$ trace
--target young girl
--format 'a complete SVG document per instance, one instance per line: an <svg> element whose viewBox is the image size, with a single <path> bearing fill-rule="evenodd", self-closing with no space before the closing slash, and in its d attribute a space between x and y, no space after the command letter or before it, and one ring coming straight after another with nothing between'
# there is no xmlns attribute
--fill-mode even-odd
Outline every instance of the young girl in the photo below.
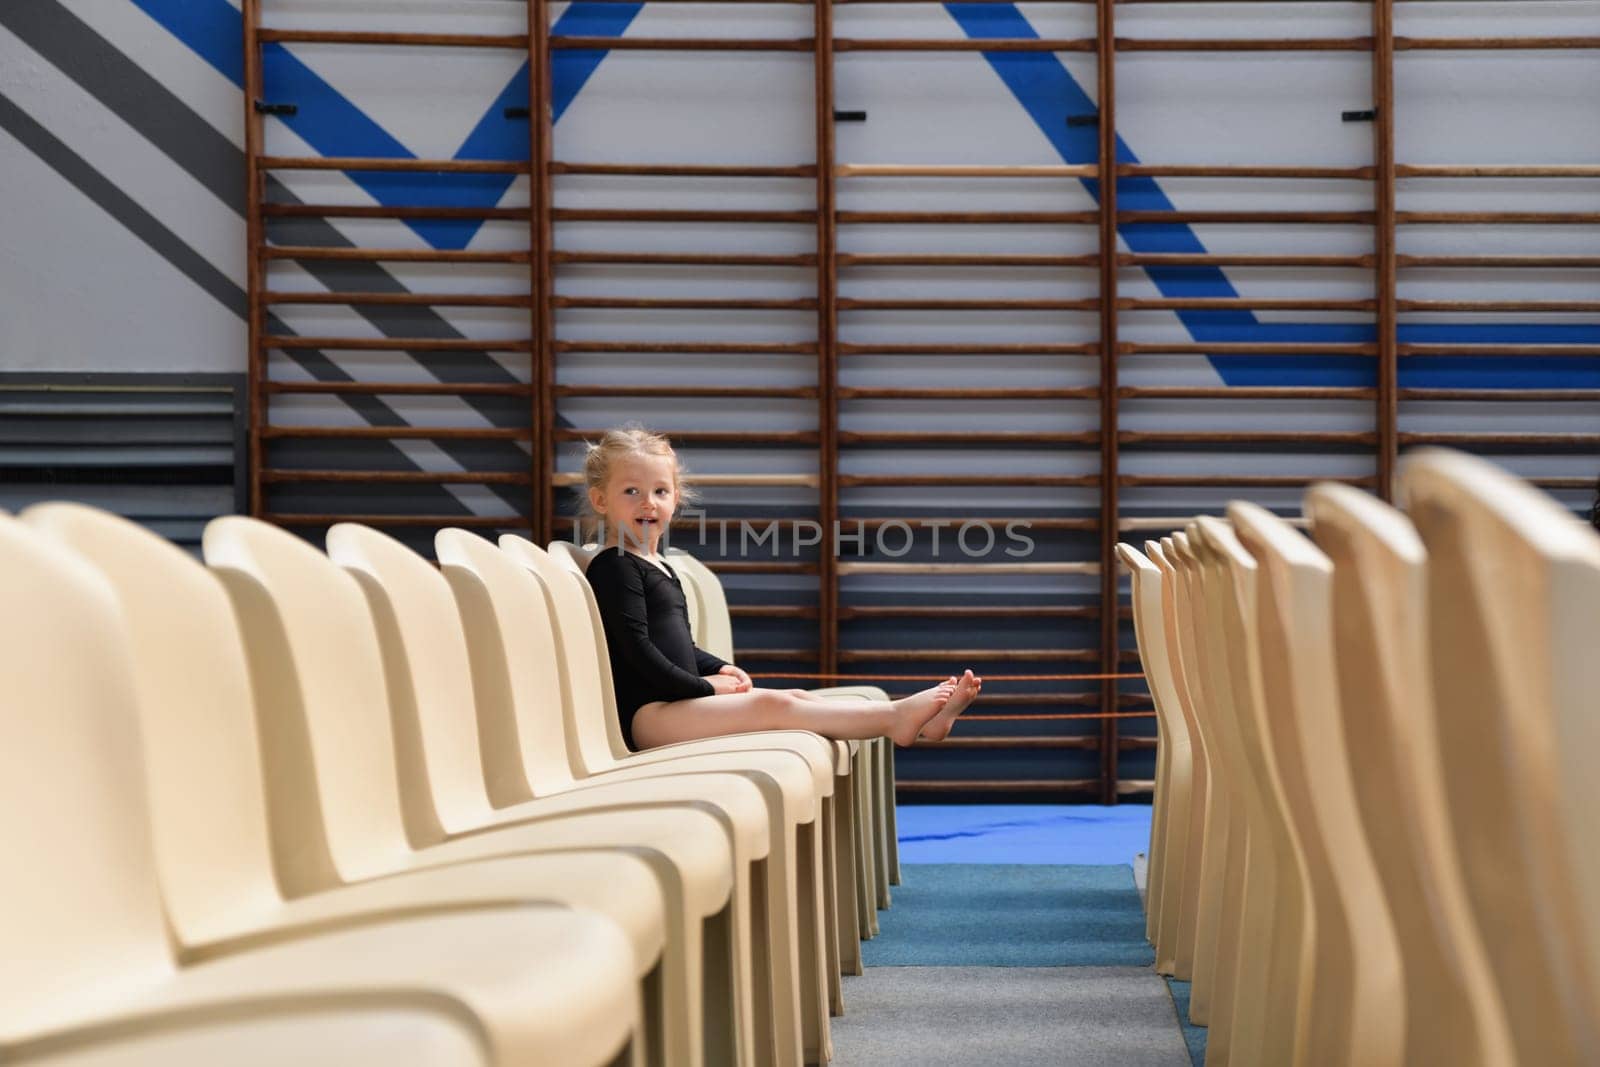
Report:
<svg viewBox="0 0 1600 1067"><path fill-rule="evenodd" d="M590 562L586 574L595 592L606 635L622 732L633 749L750 731L805 729L836 740L887 736L906 747L919 737L941 741L983 684L971 671L894 702L820 697L803 690L775 690L754 687L748 673L693 646L683 590L676 575L657 550L684 492L677 458L666 437L632 426L610 431L588 453L585 465L587 491L586 526L601 528L603 548Z"/></svg>

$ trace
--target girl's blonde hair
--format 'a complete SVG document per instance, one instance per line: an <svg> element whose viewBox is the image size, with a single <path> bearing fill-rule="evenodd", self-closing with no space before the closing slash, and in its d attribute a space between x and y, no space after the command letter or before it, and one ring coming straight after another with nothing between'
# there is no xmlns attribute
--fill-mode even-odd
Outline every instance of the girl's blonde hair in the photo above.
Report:
<svg viewBox="0 0 1600 1067"><path fill-rule="evenodd" d="M675 486L680 505L696 503L699 497L687 480L687 472L666 436L649 430L637 423L631 423L607 431L598 442L587 446L584 467L585 491L580 495L578 519L579 541L591 541L597 539L603 518L594 510L588 490L605 488L617 459L631 455L671 458L673 465Z"/></svg>

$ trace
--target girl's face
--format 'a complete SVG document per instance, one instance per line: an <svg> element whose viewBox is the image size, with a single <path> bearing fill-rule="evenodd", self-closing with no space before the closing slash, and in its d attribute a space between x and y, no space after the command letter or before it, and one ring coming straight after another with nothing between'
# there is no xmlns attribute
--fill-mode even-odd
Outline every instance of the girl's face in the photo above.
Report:
<svg viewBox="0 0 1600 1067"><path fill-rule="evenodd" d="M674 457L631 454L614 461L606 484L588 489L591 505L604 522L607 544L654 554L663 534L671 520L677 504L677 465Z"/></svg>

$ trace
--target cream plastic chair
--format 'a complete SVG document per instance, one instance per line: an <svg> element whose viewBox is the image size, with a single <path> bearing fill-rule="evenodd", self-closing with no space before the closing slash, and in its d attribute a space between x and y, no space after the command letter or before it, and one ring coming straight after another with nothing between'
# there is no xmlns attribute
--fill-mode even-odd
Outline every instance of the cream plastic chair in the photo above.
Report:
<svg viewBox="0 0 1600 1067"><path fill-rule="evenodd" d="M677 802L715 806L732 830L735 866L733 945L740 980L734 988L744 1059L753 1058L755 1035L772 1032L768 923L752 926L750 887L753 873L760 885L770 847L769 810L743 772L746 761L715 760L679 761L649 779L593 778L576 788L566 754L559 671L542 592L533 578L487 541L461 531L442 531L437 539L443 545L458 537L501 564L493 583L478 580L473 571L453 563L460 548L441 548L445 575L396 539L356 524L338 524L327 535L328 556L361 581L376 620L401 737L415 736L415 756L402 762L401 786L433 797L431 806L447 834L514 824L547 810L551 801L579 805ZM518 620L527 624L512 644L492 612L496 588L516 587L522 604L505 606L507 614L533 607L541 618ZM510 664L516 663L522 701L510 702ZM492 804L484 767L492 765L498 803ZM693 767L739 769L737 774L693 773ZM759 984L764 998L758 1020L752 992ZM760 962L752 964L751 939L759 941ZM798 1042L797 1020L785 1019ZM554 786L535 789L541 779ZM530 766L540 773L530 781Z"/></svg>
<svg viewBox="0 0 1600 1067"><path fill-rule="evenodd" d="M876 930L866 925L865 914L887 904L886 890L881 897L876 888L878 841L882 838L877 813L882 805L871 802L877 742L850 740L833 742L837 756L835 792L828 805L833 811L823 852L834 868L831 906L837 909L837 948L830 947L830 955L837 955L841 971L859 976L863 971L859 938L872 936ZM683 581L697 645L726 661L735 663L732 640L731 617L723 588L711 570L687 552L671 548L666 556ZM590 551L559 542L552 544L552 552L568 554L585 567ZM889 699L882 690L866 686L859 696L868 699Z"/></svg>
<svg viewBox="0 0 1600 1067"><path fill-rule="evenodd" d="M1173 829L1185 839L1185 854L1178 900L1169 910L1164 903L1164 924L1169 913L1175 926L1170 936L1172 940L1171 973L1180 980L1191 981L1194 974L1195 933L1208 807L1209 774L1204 745L1186 683L1178 637L1175 575L1160 543L1147 540L1144 553L1154 569L1145 580L1161 584L1161 616L1157 623L1162 629L1162 642L1165 652L1166 677L1181 726L1186 734L1189 763L1188 822Z"/></svg>
<svg viewBox="0 0 1600 1067"><path fill-rule="evenodd" d="M261 948L222 960L180 966L169 938L150 834L129 633L113 593L90 565L11 518L0 519L0 668L7 677L9 714L0 717L0 836L28 857L0 886L5 952L0 953L0 1057L9 1063L72 1064L326 1062L588 1065L603 1067L625 1057L641 1027L629 940L599 915L526 907L499 913L421 917Z"/></svg>
<svg viewBox="0 0 1600 1067"><path fill-rule="evenodd" d="M1235 795L1235 784L1223 753L1215 684L1202 667L1201 639L1207 624L1187 532L1178 532L1163 540L1163 559L1171 569L1169 576L1174 597L1180 663L1203 741L1203 752L1209 764L1206 824L1197 893L1193 979L1190 1007L1191 1022L1210 1026L1214 1017L1225 1024L1228 1012L1213 1012L1213 994L1218 984L1218 963L1225 898L1237 899L1240 889L1237 874L1229 878L1230 871L1236 871L1245 849L1243 814ZM1212 1035L1208 1035L1208 1058L1211 1054Z"/></svg>
<svg viewBox="0 0 1600 1067"><path fill-rule="evenodd" d="M286 902L275 874L261 758L245 655L231 605L215 576L171 543L116 515L73 503L31 507L23 517L29 526L84 559L110 584L131 633L156 857L172 931L188 958L206 958L323 929L372 921L389 915L482 907L536 899L600 911L629 930L634 939L637 977L642 983L653 974L663 950L666 922L656 878L641 858L616 852L566 850L535 857L488 860L332 889ZM279 826L277 846L280 854L315 849L317 841L293 838L291 826Z"/></svg>
<svg viewBox="0 0 1600 1067"><path fill-rule="evenodd" d="M1393 917L1405 1006L1405 1062L1440 1061L1471 1065L1519 1062L1511 1043L1497 970L1486 955L1450 824L1457 794L1473 804L1504 804L1501 796L1469 797L1493 787L1489 781L1458 782L1453 794L1444 762L1453 747L1499 749L1459 731L1472 730L1454 708L1436 700L1427 667L1431 642L1427 612L1428 555L1406 516L1372 497L1348 487L1318 485L1307 492L1306 507L1318 545L1334 563L1335 660L1346 722L1366 724L1366 731L1345 730L1353 767L1362 770L1353 779L1388 908ZM1525 907L1494 918L1494 924L1528 915Z"/></svg>
<svg viewBox="0 0 1600 1067"><path fill-rule="evenodd" d="M862 845L874 860L870 873L885 882L885 889L876 895L880 907L888 907L887 885L899 885L901 880L895 824L894 745L882 738L864 742L846 742L857 766L868 772L864 781L872 798L871 810L863 809L858 830L868 836ZM696 587L703 638L702 647L728 662L736 661L731 613L721 581L713 570L693 556L680 550L669 550L669 558L680 574ZM888 701L889 695L881 687L864 685L822 687L813 691L821 695Z"/></svg>
<svg viewBox="0 0 1600 1067"><path fill-rule="evenodd" d="M1158 973L1174 974L1180 917L1189 852L1193 779L1193 764L1189 733L1180 709L1165 632L1163 576L1153 562L1131 545L1118 544L1117 552L1132 574L1132 602L1137 644L1159 721L1161 772L1158 777L1162 803L1152 813L1152 858L1147 891L1148 930L1156 952ZM1153 844L1158 838L1162 843L1158 850Z"/></svg>
<svg viewBox="0 0 1600 1067"><path fill-rule="evenodd" d="M828 1022L831 998L826 943L836 936L827 926L822 798L834 788L833 746L819 736L801 731L771 731L676 744L633 754L622 741L598 615L591 590L574 560L562 563L526 539L504 534L499 542L501 549L540 578L547 593L563 673L565 713L571 723L569 753L577 776L649 776L710 761L710 765L745 768L763 788L773 818L768 887L769 915L788 917L773 933L775 981L798 974L797 1007L804 1034L804 1056L808 1062L832 1059ZM796 1051L782 1046L779 1056L792 1057Z"/></svg>
<svg viewBox="0 0 1600 1067"><path fill-rule="evenodd" d="M253 519L229 516L209 523L203 539L207 559L229 593L244 636L263 737L272 816L298 845L278 850L280 877L291 894L460 862L557 850L609 847L627 850L650 863L666 899L667 936L662 958L664 1058L670 1064L734 1060L739 1042L731 989L737 978L732 950L733 862L728 828L715 813L674 801L645 806L642 798L611 801L552 798L538 820L459 833L446 829L431 793L400 789L396 762L420 757L419 740L396 735L383 657L370 605L357 580L297 537ZM704 1005L721 1007L706 1026Z"/></svg>
<svg viewBox="0 0 1600 1067"><path fill-rule="evenodd" d="M1587 1061L1600 1045L1600 844L1592 818L1593 759L1600 751L1595 644L1600 603L1600 546L1593 531L1545 495L1481 459L1434 450L1410 455L1402 472L1406 506L1430 554L1429 598L1435 697L1452 718L1444 762L1454 800L1468 770L1480 771L1476 808L1495 790L1499 808L1468 827L1473 805L1451 811L1471 894L1505 998L1514 1038L1525 1059L1544 1049L1545 1062L1561 1063L1568 1048ZM1479 729L1495 731L1474 737L1483 751L1469 754L1467 740ZM1489 847L1503 847L1494 866L1486 862Z"/></svg>
<svg viewBox="0 0 1600 1067"><path fill-rule="evenodd" d="M1270 849L1251 853L1250 863L1272 862L1271 876L1259 880L1272 882L1273 889L1258 896L1247 890L1247 932L1240 959L1258 973L1244 977L1255 982L1264 1008L1263 1054L1267 1063L1308 1063L1324 1051L1310 1044L1311 991L1307 982L1315 933L1304 845L1292 815L1306 776L1296 736L1280 708L1268 705L1264 691L1258 599L1258 566L1229 525L1208 515L1198 520L1203 539L1224 569L1225 583L1218 583L1224 650L1235 696L1239 734L1250 771L1246 789L1252 799L1257 820L1249 839L1270 841ZM1268 908L1257 907L1264 895Z"/></svg>
<svg viewBox="0 0 1600 1067"><path fill-rule="evenodd" d="M1270 939L1280 891L1275 839L1267 828L1261 793L1247 738L1250 693L1247 678L1236 675L1228 658L1240 636L1226 625L1226 601L1232 594L1225 563L1204 528L1192 522L1187 529L1188 556L1195 581L1195 608L1204 623L1195 636L1215 722L1226 779L1245 847L1230 856L1218 934L1214 1011L1207 1042L1208 1056L1223 1064L1291 1063L1292 1051L1269 1041L1267 1027L1272 1011L1265 942Z"/></svg>
<svg viewBox="0 0 1600 1067"><path fill-rule="evenodd" d="M1297 769L1283 775L1288 809L1300 832L1313 918L1298 986L1309 1011L1309 1039L1316 1063L1380 1066L1405 1062L1459 1062L1452 1059L1406 1060L1403 1033L1406 1007L1395 931L1356 795L1356 734L1367 730L1361 747L1387 748L1387 737L1351 723L1369 712L1350 713L1341 703L1334 640L1334 572L1331 560L1284 520L1253 504L1235 502L1227 510L1241 541L1259 564L1259 642L1263 687L1283 765Z"/></svg>

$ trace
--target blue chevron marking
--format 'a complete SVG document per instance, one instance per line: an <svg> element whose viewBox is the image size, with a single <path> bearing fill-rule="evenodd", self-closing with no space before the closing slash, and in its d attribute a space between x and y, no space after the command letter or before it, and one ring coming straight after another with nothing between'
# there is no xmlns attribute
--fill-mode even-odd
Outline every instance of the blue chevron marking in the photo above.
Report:
<svg viewBox="0 0 1600 1067"><path fill-rule="evenodd" d="M380 158L415 158L407 148L280 44L263 47L263 85L268 98L298 103L299 113L282 120L320 155ZM234 83L243 85L241 14L224 0L132 0L137 6ZM488 207L498 203L512 182L510 175L408 174L362 171L345 173L379 203L387 206ZM461 159L516 160L527 158L527 120L506 119L504 109L527 104L529 70L525 62L471 131L453 158ZM643 4L572 3L553 28L553 33L590 36L621 36ZM552 60L552 114L557 121L605 56L604 50L555 51ZM466 248L483 224L478 220L407 220L409 227L436 249Z"/></svg>

